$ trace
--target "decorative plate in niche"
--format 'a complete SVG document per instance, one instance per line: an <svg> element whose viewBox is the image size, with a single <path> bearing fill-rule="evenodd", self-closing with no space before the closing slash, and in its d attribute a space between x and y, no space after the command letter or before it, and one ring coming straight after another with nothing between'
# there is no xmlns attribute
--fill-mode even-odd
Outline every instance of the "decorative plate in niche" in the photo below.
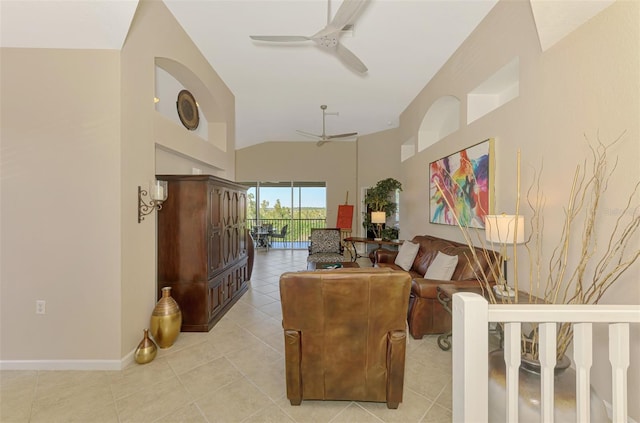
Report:
<svg viewBox="0 0 640 423"><path fill-rule="evenodd" d="M199 118L198 107L192 94L187 90L181 90L178 95L176 104L177 106L177 110L180 120L185 127L190 130L195 130L199 124Z"/></svg>

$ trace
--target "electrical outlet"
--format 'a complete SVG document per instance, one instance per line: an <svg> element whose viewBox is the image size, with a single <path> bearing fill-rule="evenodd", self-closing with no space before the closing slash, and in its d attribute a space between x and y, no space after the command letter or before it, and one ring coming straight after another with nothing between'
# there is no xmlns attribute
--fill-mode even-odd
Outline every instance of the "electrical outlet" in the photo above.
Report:
<svg viewBox="0 0 640 423"><path fill-rule="evenodd" d="M36 314L46 314L46 301L44 300L36 300Z"/></svg>

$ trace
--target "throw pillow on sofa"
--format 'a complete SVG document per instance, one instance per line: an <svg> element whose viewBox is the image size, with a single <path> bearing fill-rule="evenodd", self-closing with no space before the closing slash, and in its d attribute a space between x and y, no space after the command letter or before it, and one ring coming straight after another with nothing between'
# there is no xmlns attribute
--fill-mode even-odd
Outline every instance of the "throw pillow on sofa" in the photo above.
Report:
<svg viewBox="0 0 640 423"><path fill-rule="evenodd" d="M395 259L394 263L402 268L403 270L408 271L410 270L412 266L419 249L419 244L406 241L400 246L399 251Z"/></svg>
<svg viewBox="0 0 640 423"><path fill-rule="evenodd" d="M450 281L458 262L458 256L450 256L438 251L436 258L435 258L427 270L424 276L425 279L442 280Z"/></svg>

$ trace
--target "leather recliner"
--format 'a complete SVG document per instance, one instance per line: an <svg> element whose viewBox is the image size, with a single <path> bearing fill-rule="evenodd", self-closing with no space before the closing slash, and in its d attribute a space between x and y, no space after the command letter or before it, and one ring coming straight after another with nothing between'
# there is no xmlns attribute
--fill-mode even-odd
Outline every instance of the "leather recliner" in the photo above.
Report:
<svg viewBox="0 0 640 423"><path fill-rule="evenodd" d="M358 269L344 268L335 270L306 271L285 273L280 278L280 292L283 315L287 396L292 405L299 405L303 399L314 400L344 400L386 402L389 408L396 409L402 400L403 390L406 343L406 318L411 282L410 274L386 269Z"/></svg>

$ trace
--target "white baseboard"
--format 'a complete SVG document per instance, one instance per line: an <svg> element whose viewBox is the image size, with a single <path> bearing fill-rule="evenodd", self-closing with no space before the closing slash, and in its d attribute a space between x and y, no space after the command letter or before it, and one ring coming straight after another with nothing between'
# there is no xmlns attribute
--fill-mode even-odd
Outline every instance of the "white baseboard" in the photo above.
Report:
<svg viewBox="0 0 640 423"><path fill-rule="evenodd" d="M120 360L0 360L0 370L66 370L89 371L116 371L121 370L134 361L134 355L135 349Z"/></svg>
<svg viewBox="0 0 640 423"><path fill-rule="evenodd" d="M612 419L612 404L608 402L603 400L603 401L607 415L609 419ZM637 423L635 420L628 416L627 417L627 423Z"/></svg>

